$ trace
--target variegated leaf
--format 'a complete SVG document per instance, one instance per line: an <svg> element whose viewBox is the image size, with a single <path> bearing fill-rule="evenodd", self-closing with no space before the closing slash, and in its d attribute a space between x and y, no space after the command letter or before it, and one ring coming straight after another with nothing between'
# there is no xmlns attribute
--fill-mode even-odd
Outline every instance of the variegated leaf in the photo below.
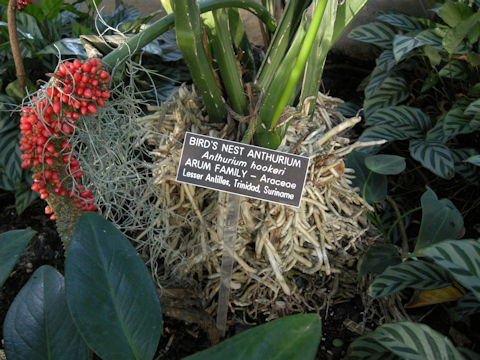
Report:
<svg viewBox="0 0 480 360"><path fill-rule="evenodd" d="M410 140L409 150L412 157L419 162L426 168L438 176L448 179L454 176L454 160L449 148L444 144L436 142L428 142L418 139Z"/></svg>
<svg viewBox="0 0 480 360"><path fill-rule="evenodd" d="M393 106L381 109L377 111L367 119L367 125L377 125L388 124L408 133L409 134L414 137L423 137L428 129L431 127L431 121L428 115L427 115L417 108L402 105L400 106Z"/></svg>
<svg viewBox="0 0 480 360"><path fill-rule="evenodd" d="M394 70L396 63L392 50L384 50L376 60L376 66L370 75L368 79L368 83L365 88L365 97L368 98L372 96L376 91L380 89L384 81L391 76Z"/></svg>
<svg viewBox="0 0 480 360"><path fill-rule="evenodd" d="M388 142L408 139L410 136L391 125L374 125L364 130L359 139L359 141L364 142L382 140L384 139Z"/></svg>
<svg viewBox="0 0 480 360"><path fill-rule="evenodd" d="M425 290L431 290L446 287L452 284L452 279L449 273L441 267L437 265L423 261L409 261L388 267L382 274L376 276L370 287L370 293L375 298L383 297L394 294L406 288L411 288Z"/></svg>
<svg viewBox="0 0 480 360"><path fill-rule="evenodd" d="M467 348L463 347L457 347L457 349L461 354L463 356L464 360L480 360L480 354L477 353Z"/></svg>
<svg viewBox="0 0 480 360"><path fill-rule="evenodd" d="M455 162L455 172L463 177L467 181L473 184L477 184L480 183L480 156L476 150L471 148L464 148L462 149L451 149L452 154Z"/></svg>
<svg viewBox="0 0 480 360"><path fill-rule="evenodd" d="M424 42L416 38L399 34L396 34L393 43L393 52L395 59L397 63L405 59L410 52L419 47L425 45Z"/></svg>
<svg viewBox="0 0 480 360"><path fill-rule="evenodd" d="M472 291L476 298L480 301L480 243L475 240L446 240L428 247L422 250L423 254L433 259L436 264L449 271L456 280L464 287Z"/></svg>
<svg viewBox="0 0 480 360"><path fill-rule="evenodd" d="M3 134L0 138L0 167L4 169L5 175L10 179L13 184L15 184L20 181L22 172L21 163L20 153L18 139L18 132L14 130Z"/></svg>
<svg viewBox="0 0 480 360"><path fill-rule="evenodd" d="M464 295L464 297L458 301L455 310L455 319L460 320L463 318L480 312L480 301L474 296L473 292L469 292Z"/></svg>
<svg viewBox="0 0 480 360"><path fill-rule="evenodd" d="M468 106L465 110L465 115L472 116L476 116L480 115L480 99L477 99L468 105Z"/></svg>
<svg viewBox="0 0 480 360"><path fill-rule="evenodd" d="M466 159L465 161L478 167L480 167L480 155L473 155Z"/></svg>
<svg viewBox="0 0 480 360"><path fill-rule="evenodd" d="M450 62L443 67L439 72L439 76L451 79L462 80L466 80L468 77L467 69L464 62L463 62L456 60L451 60L451 62Z"/></svg>
<svg viewBox="0 0 480 360"><path fill-rule="evenodd" d="M460 134L468 134L473 132L479 129L475 121L472 121L473 119L471 115L466 115L462 108L454 108L449 110L442 119L444 133L447 137L452 138Z"/></svg>
<svg viewBox="0 0 480 360"><path fill-rule="evenodd" d="M416 39L423 42L424 44L429 45L434 48L440 51L444 51L442 43L442 34L440 29L436 28L437 29L428 29L423 31L416 35Z"/></svg>
<svg viewBox="0 0 480 360"><path fill-rule="evenodd" d="M415 17L402 14L392 13L387 14L382 14L376 18L381 21L401 29L407 32L412 32L426 29L426 26Z"/></svg>
<svg viewBox="0 0 480 360"><path fill-rule="evenodd" d="M352 117L357 116L357 115L361 110L360 106L352 102L345 102L337 105L336 110L346 117Z"/></svg>
<svg viewBox="0 0 480 360"><path fill-rule="evenodd" d="M452 138L450 137L445 135L443 128L443 119L445 116L445 114L439 118L436 123L434 127L433 127L426 133L425 140L428 142L432 142L445 143Z"/></svg>
<svg viewBox="0 0 480 360"><path fill-rule="evenodd" d="M378 22L373 22L368 24L358 26L350 33L349 38L355 40L373 44L381 48L386 49L392 49L392 42L395 34L390 27L382 23Z"/></svg>
<svg viewBox="0 0 480 360"><path fill-rule="evenodd" d="M372 333L366 335L355 339L351 346L352 351L349 359L354 360L366 359L367 360L397 360L402 359L395 355L389 350L383 346L378 343Z"/></svg>
<svg viewBox="0 0 480 360"><path fill-rule="evenodd" d="M364 103L365 115L367 119L377 110L382 108L396 105L408 98L410 91L407 82L403 77L391 76L384 80L380 87L373 95L366 99Z"/></svg>
<svg viewBox="0 0 480 360"><path fill-rule="evenodd" d="M405 322L396 322L398 323L387 324L380 327L368 335L374 338L379 344L387 349L391 352L403 359L416 360L434 359L437 360L464 360L462 356L448 338L427 326L421 323Z"/></svg>

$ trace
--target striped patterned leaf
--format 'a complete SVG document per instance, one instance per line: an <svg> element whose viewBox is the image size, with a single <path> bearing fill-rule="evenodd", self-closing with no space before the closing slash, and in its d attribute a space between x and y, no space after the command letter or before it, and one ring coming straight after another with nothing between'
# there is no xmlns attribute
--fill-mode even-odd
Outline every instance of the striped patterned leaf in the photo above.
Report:
<svg viewBox="0 0 480 360"><path fill-rule="evenodd" d="M365 97L370 98L373 94L379 90L386 79L392 76L393 70L396 63L393 54L392 50L384 50L381 55L377 59L377 64L371 73L369 77L367 86L365 88Z"/></svg>
<svg viewBox="0 0 480 360"><path fill-rule="evenodd" d="M381 21L401 29L407 32L413 32L419 30L423 30L427 27L415 17L402 14L395 14L382 14L376 18Z"/></svg>
<svg viewBox="0 0 480 360"><path fill-rule="evenodd" d="M427 326L423 324L410 322L396 322L398 323L387 324L380 327L368 335L374 338L376 342L390 351L402 359L417 360L433 359L438 360L464 360L462 356L448 338Z"/></svg>
<svg viewBox="0 0 480 360"><path fill-rule="evenodd" d="M409 261L388 267L382 274L376 276L370 287L370 293L375 298L383 297L394 294L406 288L411 288L425 290L431 290L446 287L452 285L452 279L449 273L441 267L435 264L422 261Z"/></svg>
<svg viewBox="0 0 480 360"><path fill-rule="evenodd" d="M428 115L427 115L417 108L401 105L403 106L394 106L381 109L377 111L367 119L367 125L381 125L386 124L391 125L403 131L407 132L410 136L417 137L423 137L428 129L431 127L431 121Z"/></svg>
<svg viewBox="0 0 480 360"><path fill-rule="evenodd" d="M352 102L345 102L338 105L337 104L336 110L346 117L353 117L357 115L361 110L360 106Z"/></svg>
<svg viewBox="0 0 480 360"><path fill-rule="evenodd" d="M480 181L480 156L475 149L467 148L461 149L451 149L452 154L455 162L455 172L463 177L467 181L473 184L478 184Z"/></svg>
<svg viewBox="0 0 480 360"><path fill-rule="evenodd" d="M366 335L358 338L351 344L352 351L349 360L358 360L362 359L373 360L393 360L402 359L395 355L386 348L378 343L375 338L376 337L371 335L374 333L370 333Z"/></svg>
<svg viewBox="0 0 480 360"><path fill-rule="evenodd" d="M446 115L444 113L437 121L434 127L433 127L426 133L425 140L428 142L432 142L445 143L452 138L450 137L445 135L443 128L443 119Z"/></svg>
<svg viewBox="0 0 480 360"><path fill-rule="evenodd" d="M9 178L11 182L15 184L21 180L21 175L22 173L20 153L18 139L18 133L15 129L6 133L5 133L0 136L0 168L3 168L5 175Z"/></svg>
<svg viewBox="0 0 480 360"><path fill-rule="evenodd" d="M385 50L377 57L376 61L376 65L385 69L389 69L393 67L396 64L392 50Z"/></svg>
<svg viewBox="0 0 480 360"><path fill-rule="evenodd" d="M442 35L441 30L437 28L438 29L428 29L423 31L416 35L416 39L423 42L425 45L429 45L434 48L440 51L444 51L442 43Z"/></svg>
<svg viewBox="0 0 480 360"><path fill-rule="evenodd" d="M475 240L446 240L428 247L422 250L423 254L433 259L436 264L448 270L457 281L464 287L472 291L479 302L480 300L480 243Z"/></svg>
<svg viewBox="0 0 480 360"><path fill-rule="evenodd" d="M465 63L458 60L452 60L452 61L445 65L439 72L439 76L451 79L462 80L466 80L468 77L467 69Z"/></svg>
<svg viewBox="0 0 480 360"><path fill-rule="evenodd" d="M22 214L24 210L28 208L35 200L39 198L39 193L31 190L29 185L25 181L18 184L16 188L15 197L15 207L18 215Z"/></svg>
<svg viewBox="0 0 480 360"><path fill-rule="evenodd" d="M456 320L460 320L467 316L469 316L480 312L480 302L472 292L467 292L463 297L463 298L458 301L455 310L455 316Z"/></svg>
<svg viewBox="0 0 480 360"><path fill-rule="evenodd" d="M457 238L462 230L464 225L462 215L455 206L449 199L443 199L439 200L437 196L431 189L427 187L427 191L421 196L422 214L421 224L414 251L414 255L419 256L423 256L421 252L424 248L447 239Z"/></svg>
<svg viewBox="0 0 480 360"><path fill-rule="evenodd" d="M383 139L389 142L394 141L400 140L404 140L410 138L409 134L403 132L391 125L374 125L364 130L359 139L359 141L363 142L381 140Z"/></svg>
<svg viewBox="0 0 480 360"><path fill-rule="evenodd" d="M397 63L401 61L406 58L409 53L413 50L421 46L425 45L425 43L419 39L408 36L397 34L394 39L393 44L393 52L395 59Z"/></svg>
<svg viewBox="0 0 480 360"><path fill-rule="evenodd" d="M392 49L392 42L395 34L390 27L382 23L378 22L373 22L368 24L358 26L350 33L349 38L355 40L373 44L381 48L386 49Z"/></svg>
<svg viewBox="0 0 480 360"><path fill-rule="evenodd" d="M465 110L465 115L472 116L476 116L480 115L480 99L477 99L468 105L468 106Z"/></svg>
<svg viewBox="0 0 480 360"><path fill-rule="evenodd" d="M457 349L461 354L464 358L464 360L480 360L480 354L477 353L467 348L463 347L457 347Z"/></svg>
<svg viewBox="0 0 480 360"><path fill-rule="evenodd" d="M368 119L376 110L387 107L396 105L408 98L410 91L407 83L404 78L396 76L390 76L382 82L380 88L371 96L365 100L364 104L365 114Z"/></svg>
<svg viewBox="0 0 480 360"><path fill-rule="evenodd" d="M452 178L454 174L454 160L449 148L444 144L436 142L429 142L418 139L410 141L409 150L412 157L419 162L426 168L438 176L447 179Z"/></svg>
<svg viewBox="0 0 480 360"><path fill-rule="evenodd" d="M442 119L443 127L444 134L450 138L452 138L460 134L468 134L478 130L477 122L473 121L472 116L466 115L462 108L454 108L449 110Z"/></svg>

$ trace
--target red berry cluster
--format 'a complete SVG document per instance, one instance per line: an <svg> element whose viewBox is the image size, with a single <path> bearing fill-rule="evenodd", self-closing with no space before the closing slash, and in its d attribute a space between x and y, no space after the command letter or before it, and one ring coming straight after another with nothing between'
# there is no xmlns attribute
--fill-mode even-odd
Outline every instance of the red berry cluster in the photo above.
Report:
<svg viewBox="0 0 480 360"><path fill-rule="evenodd" d="M97 210L91 190L85 190L83 186L78 184L83 173L79 162L71 152L71 145L66 137L73 132L78 118L82 115L93 114L97 113L97 106L105 107L105 100L111 96L108 90L110 75L102 69L101 59L91 59L84 62L77 60L60 64L51 82L53 86L47 88L44 92L40 91L37 97L33 99L33 107L23 108L21 115L20 126L22 137L20 141L20 150L25 153L21 155L23 168L34 168L34 183L31 190L38 191L41 195L41 199L47 199L51 193L60 196L69 196L79 209L86 211L93 211ZM63 187L61 173L75 179L76 186L68 191ZM51 214L51 220L57 219L48 205L45 210L46 214Z"/></svg>
<svg viewBox="0 0 480 360"><path fill-rule="evenodd" d="M20 12L21 11L28 5L32 3L32 0L17 0L17 8Z"/></svg>

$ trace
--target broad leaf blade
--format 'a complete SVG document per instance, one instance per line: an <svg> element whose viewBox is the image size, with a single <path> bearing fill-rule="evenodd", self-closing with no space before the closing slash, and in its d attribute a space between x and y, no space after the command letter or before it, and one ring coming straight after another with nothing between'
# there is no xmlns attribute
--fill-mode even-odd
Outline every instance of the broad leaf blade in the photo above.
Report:
<svg viewBox="0 0 480 360"><path fill-rule="evenodd" d="M370 292L374 298L382 297L394 294L406 288L412 288L426 290L432 290L441 288L452 285L452 280L450 274L444 269L437 265L423 261L407 261L387 268L384 272L376 277L370 287Z"/></svg>
<svg viewBox="0 0 480 360"><path fill-rule="evenodd" d="M448 63L441 69L440 70L438 75L445 78L459 80L465 80L468 78L468 74L467 69L464 63L460 61L456 60L452 60L452 61Z"/></svg>
<svg viewBox="0 0 480 360"><path fill-rule="evenodd" d="M378 110L396 105L407 99L410 93L410 90L405 79L401 77L392 75L384 80L376 91L364 101L365 114L368 122L370 117Z"/></svg>
<svg viewBox="0 0 480 360"><path fill-rule="evenodd" d="M85 213L81 218L73 236L65 266L67 302L74 321L87 344L103 359L152 359L156 350L162 328L162 319L159 299L152 281L144 263L128 240L110 223L96 213Z"/></svg>
<svg viewBox="0 0 480 360"><path fill-rule="evenodd" d="M370 156L365 159L365 165L372 171L379 174L388 175L395 175L400 173L404 170L406 166L405 160L402 156L380 154L382 155L376 155Z"/></svg>
<svg viewBox="0 0 480 360"><path fill-rule="evenodd" d="M476 313L480 313L480 302L477 298L473 292L467 292L463 298L459 300L455 308L455 316L456 320L460 320L467 316L472 315Z"/></svg>
<svg viewBox="0 0 480 360"><path fill-rule="evenodd" d="M351 345L352 353L349 359L354 360L366 359L367 360L396 360L401 359L392 353L385 347L378 343L375 338L371 333L366 335L355 339Z"/></svg>
<svg viewBox="0 0 480 360"><path fill-rule="evenodd" d="M383 125L388 124L408 134L413 137L422 137L431 126L431 121L428 115L419 109L413 107L403 106L392 106L378 110L370 116L367 121L367 125Z"/></svg>
<svg viewBox="0 0 480 360"><path fill-rule="evenodd" d="M225 359L236 360L244 359L281 360L283 359L288 360L294 359L303 360L314 359L321 336L321 318L316 314L302 314L285 317L253 328L231 338L211 348L186 358L186 360L221 360Z"/></svg>
<svg viewBox="0 0 480 360"><path fill-rule="evenodd" d="M360 278L368 273L376 274L380 274L384 272L387 267L401 263L402 260L398 250L394 245L390 244L382 244L370 248L362 258L361 264L358 276Z"/></svg>
<svg viewBox="0 0 480 360"><path fill-rule="evenodd" d="M394 39L393 44L393 52L395 59L397 63L403 60L415 49L421 46L425 45L425 43L418 39L410 37L405 35L397 34Z"/></svg>
<svg viewBox="0 0 480 360"><path fill-rule="evenodd" d="M0 234L0 287L2 287L23 251L27 245L36 233L36 231L30 230L13 230Z"/></svg>
<svg viewBox="0 0 480 360"><path fill-rule="evenodd" d="M453 178L454 173L454 161L453 156L449 148L445 145L439 142L430 141L430 142L418 139L410 140L409 150L412 157L413 158L418 161L426 168L438 176L447 179Z"/></svg>
<svg viewBox="0 0 480 360"><path fill-rule="evenodd" d="M420 255L421 250L432 244L440 242L447 239L457 238L463 228L463 218L461 214L450 200L446 199L439 200L434 192L429 188L421 197L422 213L422 218L419 232L414 252L416 255Z"/></svg>
<svg viewBox="0 0 480 360"><path fill-rule="evenodd" d="M63 360L84 360L88 358L88 348L80 336L69 314L65 299L64 282L63 276L53 268L45 265L36 270L32 277L21 290L10 307L6 317L4 327L5 349L8 360Z"/></svg>
<svg viewBox="0 0 480 360"><path fill-rule="evenodd" d="M423 30L427 27L420 21L415 17L397 13L388 13L377 16L377 19L381 21L401 29L407 32L412 32L420 30Z"/></svg>
<svg viewBox="0 0 480 360"><path fill-rule="evenodd" d="M350 33L349 38L355 40L373 44L381 48L386 49L392 49L392 42L395 34L390 27L382 23L378 22L373 22L368 24L358 26Z"/></svg>
<svg viewBox="0 0 480 360"><path fill-rule="evenodd" d="M448 270L457 281L464 287L472 291L472 292L480 302L480 244L475 240L448 240L432 245L422 250L422 254L431 258L440 266Z"/></svg>
<svg viewBox="0 0 480 360"><path fill-rule="evenodd" d="M466 159L465 161L476 166L480 167L480 155L475 155Z"/></svg>

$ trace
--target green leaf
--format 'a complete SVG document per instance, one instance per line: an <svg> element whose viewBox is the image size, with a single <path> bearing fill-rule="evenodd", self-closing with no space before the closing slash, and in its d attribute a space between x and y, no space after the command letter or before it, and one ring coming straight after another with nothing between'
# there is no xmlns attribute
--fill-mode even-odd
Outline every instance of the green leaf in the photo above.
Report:
<svg viewBox="0 0 480 360"><path fill-rule="evenodd" d="M35 200L39 198L39 193L31 190L30 186L24 181L17 184L16 188L15 197L15 207L18 215L21 215Z"/></svg>
<svg viewBox="0 0 480 360"><path fill-rule="evenodd" d="M354 117L358 115L361 109L360 106L352 102L345 102L337 105L336 110L342 114L344 116L348 118L350 117Z"/></svg>
<svg viewBox="0 0 480 360"><path fill-rule="evenodd" d="M439 70L439 76L451 79L462 80L466 80L468 77L467 69L465 63L461 61L457 60L452 60Z"/></svg>
<svg viewBox="0 0 480 360"><path fill-rule="evenodd" d="M427 56L432 66L439 66L442 60L442 56L439 50L429 45L423 47L424 52L425 56ZM438 79L438 74L431 72L435 75L435 79Z"/></svg>
<svg viewBox="0 0 480 360"><path fill-rule="evenodd" d="M480 300L480 243L476 240L445 240L425 248L421 251L423 255L427 256L432 259L438 265L448 270L457 281L464 287L472 291L479 302Z"/></svg>
<svg viewBox="0 0 480 360"><path fill-rule="evenodd" d="M81 39L77 38L64 38L53 43L47 46L38 52L38 54L49 54L58 55L59 53L66 56L76 56L80 58L87 59L87 54L82 44Z"/></svg>
<svg viewBox="0 0 480 360"><path fill-rule="evenodd" d="M350 33L349 38L355 40L373 44L381 48L386 49L392 49L392 44L395 34L390 27L382 23L378 22L372 22L367 24L358 26Z"/></svg>
<svg viewBox="0 0 480 360"><path fill-rule="evenodd" d="M21 156L19 148L18 138L19 132L17 128L0 135L0 168L4 169L6 175L12 184L16 184L21 181L22 170L21 165L22 161L20 157Z"/></svg>
<svg viewBox="0 0 480 360"><path fill-rule="evenodd" d="M36 231L30 230L13 230L0 234L0 288L1 288L11 272L23 251L27 245L36 233Z"/></svg>
<svg viewBox="0 0 480 360"><path fill-rule="evenodd" d="M480 167L480 155L475 155L466 159L465 161L476 166Z"/></svg>
<svg viewBox="0 0 480 360"><path fill-rule="evenodd" d="M475 149L469 148L462 148L460 149L452 149L451 151L454 158L455 164L455 173L461 175L464 179L472 184L477 185L480 180L480 158L479 154ZM477 165L473 162L469 161L470 158L477 159Z"/></svg>
<svg viewBox="0 0 480 360"><path fill-rule="evenodd" d="M437 265L423 261L407 261L389 267L382 273L376 276L370 287L370 293L375 298L383 297L394 294L406 288L411 288L425 290L434 290L452 285L452 279L448 271Z"/></svg>
<svg viewBox="0 0 480 360"><path fill-rule="evenodd" d="M402 157L394 155L388 155L383 154L379 155L368 156L365 160L365 165L372 171L379 174L388 175L395 175L400 173L404 170L406 166L405 159Z"/></svg>
<svg viewBox="0 0 480 360"><path fill-rule="evenodd" d="M406 35L396 34L393 43L393 52L395 59L397 63L403 60L415 49L426 44L423 41Z"/></svg>
<svg viewBox="0 0 480 360"><path fill-rule="evenodd" d="M423 23L416 18L415 17L402 14L392 13L382 14L379 16L377 16L377 19L388 24L396 27L407 32L412 32L420 30L423 30L427 27Z"/></svg>
<svg viewBox="0 0 480 360"><path fill-rule="evenodd" d="M468 17L472 14L472 10L467 6L461 3L455 3L448 1L441 6L439 14L442 19L445 23L451 27L455 27L463 20Z"/></svg>
<svg viewBox="0 0 480 360"><path fill-rule="evenodd" d="M401 263L402 259L397 248L391 244L383 244L371 247L370 247L362 258L360 269L358 274L358 278L362 277L368 273L376 274L380 274L385 271L387 267Z"/></svg>
<svg viewBox="0 0 480 360"><path fill-rule="evenodd" d="M477 82L469 89L467 94L468 96L477 98L480 97L480 82Z"/></svg>
<svg viewBox="0 0 480 360"><path fill-rule="evenodd" d="M454 174L454 160L449 148L445 145L439 142L428 142L420 139L410 140L409 150L412 157L413 158L421 163L424 167L432 172L436 175L446 179L452 178Z"/></svg>
<svg viewBox="0 0 480 360"><path fill-rule="evenodd" d="M409 139L411 134L403 132L399 129L395 128L395 126L391 125L375 125L371 126L364 130L359 139L360 142L364 142L380 140L385 140L388 142ZM364 152L370 152L370 149L366 148Z"/></svg>
<svg viewBox="0 0 480 360"><path fill-rule="evenodd" d="M316 314L300 314L285 317L253 328L243 332L208 349L188 357L184 360L221 360L225 359L236 360L244 359L281 360L302 360L315 359L321 336L321 318Z"/></svg>
<svg viewBox="0 0 480 360"><path fill-rule="evenodd" d="M444 35L440 29L436 28L437 29L428 29L423 31L416 35L416 39L423 42L425 44L430 46L435 49L439 51L444 51L444 50L442 42L443 35Z"/></svg>
<svg viewBox="0 0 480 360"><path fill-rule="evenodd" d="M467 111L464 112L462 108L453 108L448 111L442 119L443 129L445 136L452 138L460 134L468 134L480 129L480 122L473 119L471 115L467 114Z"/></svg>
<svg viewBox="0 0 480 360"><path fill-rule="evenodd" d="M480 360L480 354L477 353L469 349L462 347L457 347L457 349L461 354L464 358L464 360Z"/></svg>
<svg viewBox="0 0 480 360"><path fill-rule="evenodd" d="M472 116L479 116L480 114L480 99L477 99L469 104L465 110L465 115Z"/></svg>
<svg viewBox="0 0 480 360"><path fill-rule="evenodd" d="M374 336L373 337L370 332L369 334L365 335L354 340L354 341L351 345L352 352L349 359L354 360L366 359L367 360L396 360L401 359L392 353L385 347L379 344L376 340Z"/></svg>
<svg viewBox="0 0 480 360"><path fill-rule="evenodd" d="M438 83L439 79L438 75L434 72L433 71L429 73L421 89L421 93L425 93L426 92L432 88Z"/></svg>
<svg viewBox="0 0 480 360"><path fill-rule="evenodd" d="M65 265L66 293L68 306L77 327L88 345L103 359L153 359L162 330L162 317L158 295L145 265L131 244L122 233L96 213L84 213L81 218L72 239Z"/></svg>
<svg viewBox="0 0 480 360"><path fill-rule="evenodd" d="M58 360L84 360L88 358L89 351L77 330L69 314L65 299L64 282L63 276L56 270L49 266L45 265L38 268L17 296L8 311L4 325L5 351L8 360ZM88 295L94 297L94 293Z"/></svg>
<svg viewBox="0 0 480 360"><path fill-rule="evenodd" d="M385 349L397 357L387 357L385 353L376 359L396 359L423 360L427 359L444 360L464 360L461 355L448 338L423 324L410 322L399 322L384 325L360 338L360 349L357 349L356 340L352 345L353 355L360 351L365 354L381 349ZM371 359L375 357L362 356L355 359Z"/></svg>
<svg viewBox="0 0 480 360"><path fill-rule="evenodd" d="M368 0L347 0L340 3L337 9L337 13L335 19L334 29L332 39L332 44L335 44L340 37L349 26L366 4Z"/></svg>
<svg viewBox="0 0 480 360"><path fill-rule="evenodd" d="M353 151L347 158L345 162L345 166L355 170L355 177L352 181L352 187L358 188L361 195L365 189L365 199L370 203L377 201L383 201L387 194L387 178L383 175L371 172L365 165L365 160L369 155L363 152Z"/></svg>
<svg viewBox="0 0 480 360"><path fill-rule="evenodd" d="M381 55L377 59L377 65L370 74L367 86L365 88L365 96L367 99L371 97L381 88L385 81L391 77L393 73L394 67L396 63L393 54L392 50L384 50Z"/></svg>
<svg viewBox="0 0 480 360"><path fill-rule="evenodd" d="M467 292L464 297L459 300L455 308L455 319L458 321L466 317L480 312L480 301L478 300L473 292Z"/></svg>
<svg viewBox="0 0 480 360"><path fill-rule="evenodd" d="M426 132L431 126L431 120L424 112L417 108L402 105L400 106L394 106L385 108L378 110L367 118L367 125L390 125L409 135L411 137L423 137Z"/></svg>
<svg viewBox="0 0 480 360"><path fill-rule="evenodd" d="M393 75L383 81L379 89L364 101L365 114L367 119L378 110L388 107L396 105L408 98L410 94L410 90L406 81L404 78Z"/></svg>
<svg viewBox="0 0 480 360"><path fill-rule="evenodd" d="M444 240L458 237L463 228L463 218L461 214L450 200L446 199L439 200L435 193L430 188L421 196L422 216L421 224L415 247L414 254L420 255L421 250L431 245Z"/></svg>
<svg viewBox="0 0 480 360"><path fill-rule="evenodd" d="M476 28L480 19L480 12L478 12L461 21L452 28L448 30L443 39L442 43L446 51L450 54L452 54L456 52L460 52L459 46L472 30Z"/></svg>

